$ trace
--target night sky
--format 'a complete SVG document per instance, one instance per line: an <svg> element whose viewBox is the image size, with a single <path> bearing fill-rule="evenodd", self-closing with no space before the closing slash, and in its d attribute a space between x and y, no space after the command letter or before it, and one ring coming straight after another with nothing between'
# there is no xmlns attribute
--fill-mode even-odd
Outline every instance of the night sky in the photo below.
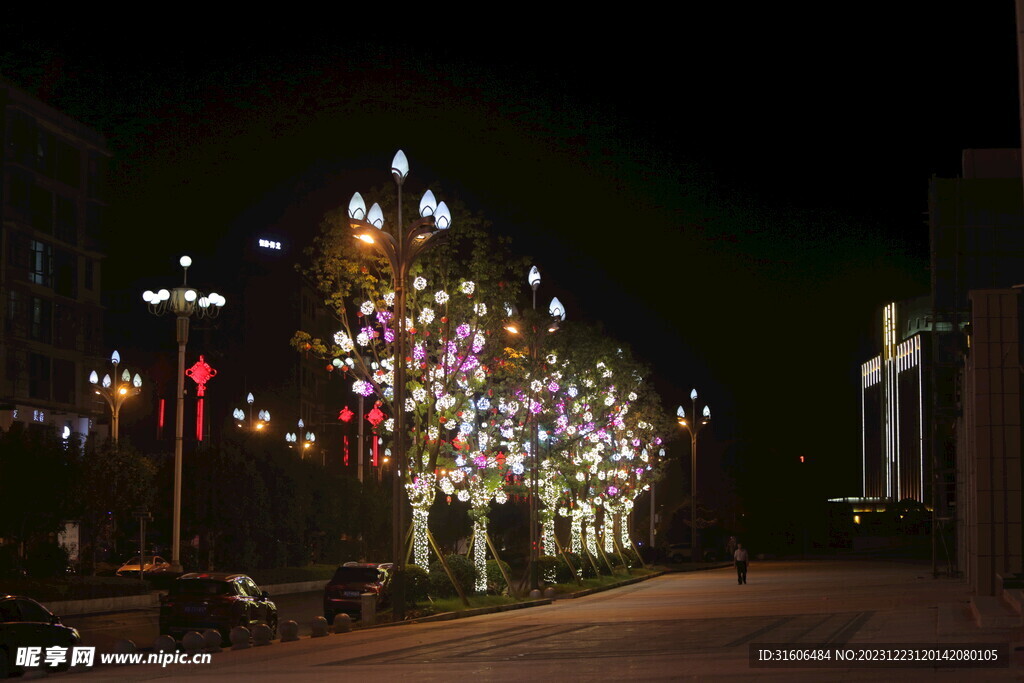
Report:
<svg viewBox="0 0 1024 683"><path fill-rule="evenodd" d="M324 211L346 203L351 194L386 182L394 150L403 148L419 181L436 183L486 216L542 269L542 297L560 296L571 317L597 321L649 363L667 408L675 407L695 385L712 404L719 457L742 475L781 474L802 454L815 466L809 484L823 496L859 494L859 364L878 350L871 333L884 302L927 293L927 181L933 175L956 176L962 148L1019 146L1014 6L1007 0L951 9L932 3L901 3L900 14L825 3L796 8L678 10L679 16L545 16L494 19L408 16L398 41L383 39L383 19L333 17L255 26L179 27L130 34L118 26L54 29L52 25L6 24L0 31L0 75L107 134L112 150L112 228L106 236L105 289L136 294L156 276L173 283L180 253L194 256L197 283L215 283L217 255L263 233L280 235L299 251L311 238ZM133 322L108 319L108 341L117 346Z"/></svg>

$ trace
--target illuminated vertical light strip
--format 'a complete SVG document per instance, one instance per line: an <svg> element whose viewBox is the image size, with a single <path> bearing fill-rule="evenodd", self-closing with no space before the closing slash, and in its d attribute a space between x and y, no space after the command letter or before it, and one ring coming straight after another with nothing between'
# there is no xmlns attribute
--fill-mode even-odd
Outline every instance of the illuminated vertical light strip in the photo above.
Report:
<svg viewBox="0 0 1024 683"><path fill-rule="evenodd" d="M883 390L882 403L884 419L885 445L885 496L890 499L893 495L892 479L893 445L893 376L894 330L895 304L890 304L884 307L883 318L883 343L882 366Z"/></svg>
<svg viewBox="0 0 1024 683"><path fill-rule="evenodd" d="M603 533L604 549L607 554L615 554L614 531L614 514L606 507L603 516Z"/></svg>
<svg viewBox="0 0 1024 683"><path fill-rule="evenodd" d="M476 570L476 578L475 589L478 594L486 594L487 590L486 543L487 528L483 519L476 519L473 524L474 544L473 550L474 556L474 563Z"/></svg>
<svg viewBox="0 0 1024 683"><path fill-rule="evenodd" d="M862 364L861 398L862 426L862 496L868 497L866 471L867 467L866 462L866 406L865 399L866 389L868 385L868 379L870 371L870 362Z"/></svg>
<svg viewBox="0 0 1024 683"><path fill-rule="evenodd" d="M413 514L414 538L414 556L413 563L427 570L429 564L429 555L427 531L428 527L429 509L424 510L419 507L413 507Z"/></svg>
<svg viewBox="0 0 1024 683"><path fill-rule="evenodd" d="M632 544L629 533L629 512L624 512L619 515L620 546L624 549L630 548Z"/></svg>
<svg viewBox="0 0 1024 683"><path fill-rule="evenodd" d="M594 557L598 556L597 536L596 527L596 517L593 513L586 515L586 543L588 552Z"/></svg>
<svg viewBox="0 0 1024 683"><path fill-rule="evenodd" d="M572 510L571 531L571 548L573 553L582 554L582 512L577 508Z"/></svg>
<svg viewBox="0 0 1024 683"><path fill-rule="evenodd" d="M921 357L921 335L915 337L916 342L915 347L915 358L917 363L918 375L918 393L919 411L918 415L919 437L919 461L920 483L919 495L922 502L925 500L924 481L924 464L925 460L924 451L924 440L923 435L924 431L923 396L923 377Z"/></svg>
<svg viewBox="0 0 1024 683"><path fill-rule="evenodd" d="M555 521L553 515L549 515L543 522L543 553L548 556L557 556L557 548L555 542Z"/></svg>
<svg viewBox="0 0 1024 683"><path fill-rule="evenodd" d="M899 377L903 363L903 343L897 347L896 368L893 378L894 418L894 447L895 469L895 500L903 500L902 460L901 445L901 422Z"/></svg>

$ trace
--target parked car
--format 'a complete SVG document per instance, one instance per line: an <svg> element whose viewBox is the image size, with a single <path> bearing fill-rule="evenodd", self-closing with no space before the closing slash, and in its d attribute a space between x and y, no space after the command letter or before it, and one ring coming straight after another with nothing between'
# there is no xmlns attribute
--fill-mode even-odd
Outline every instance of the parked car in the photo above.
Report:
<svg viewBox="0 0 1024 683"><path fill-rule="evenodd" d="M76 629L63 625L60 619L36 601L26 597L0 594L0 678L22 674L23 670L16 666L16 655L18 647L41 647L44 654L47 647L61 647L70 648L80 644L80 635ZM71 653L67 651L68 661L54 668L61 670L68 669ZM41 656L40 663L44 662Z"/></svg>
<svg viewBox="0 0 1024 683"><path fill-rule="evenodd" d="M178 638L190 631L219 630L225 643L233 627L239 625L250 628L259 623L267 624L276 638L278 618L277 608L266 591L262 591L249 576L236 573L188 573L170 583L169 593L160 597L159 629L161 634L171 635Z"/></svg>
<svg viewBox="0 0 1024 683"><path fill-rule="evenodd" d="M144 577L157 574L165 574L171 571L172 565L160 556L152 556L146 555L143 560L142 569ZM128 560L116 571L116 575L122 577L129 576L138 578L140 566L140 556L134 556Z"/></svg>
<svg viewBox="0 0 1024 683"><path fill-rule="evenodd" d="M690 562L692 553L689 543L677 543L668 545L666 552L666 559L672 562ZM713 549L705 549L702 554L704 562L714 562L718 560L718 553Z"/></svg>
<svg viewBox="0 0 1024 683"><path fill-rule="evenodd" d="M324 616L328 623L332 625L336 614L343 613L356 616L361 613L362 593L374 593L379 606L385 603L385 589L390 579L390 574L382 565L373 563L354 563L350 562L338 567L334 575L325 587L324 594Z"/></svg>

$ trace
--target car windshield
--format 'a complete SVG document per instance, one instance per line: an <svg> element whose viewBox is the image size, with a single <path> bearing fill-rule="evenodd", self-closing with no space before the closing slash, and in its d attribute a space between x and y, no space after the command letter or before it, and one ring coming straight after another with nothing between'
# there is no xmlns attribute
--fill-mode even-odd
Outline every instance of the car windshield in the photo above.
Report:
<svg viewBox="0 0 1024 683"><path fill-rule="evenodd" d="M171 584L170 595L193 595L208 596L231 595L235 592L232 585L228 582L216 580L198 579L180 579Z"/></svg>
<svg viewBox="0 0 1024 683"><path fill-rule="evenodd" d="M335 583L370 583L379 581L379 574L378 569L371 567L343 567L337 569L332 582Z"/></svg>

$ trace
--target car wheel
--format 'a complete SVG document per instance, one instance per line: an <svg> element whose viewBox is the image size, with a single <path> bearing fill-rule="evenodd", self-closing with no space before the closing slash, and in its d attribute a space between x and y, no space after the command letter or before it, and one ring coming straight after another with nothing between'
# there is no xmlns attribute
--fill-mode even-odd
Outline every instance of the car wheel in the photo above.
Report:
<svg viewBox="0 0 1024 683"><path fill-rule="evenodd" d="M12 675L12 672L10 668L6 651L0 648L0 679L4 679Z"/></svg>

